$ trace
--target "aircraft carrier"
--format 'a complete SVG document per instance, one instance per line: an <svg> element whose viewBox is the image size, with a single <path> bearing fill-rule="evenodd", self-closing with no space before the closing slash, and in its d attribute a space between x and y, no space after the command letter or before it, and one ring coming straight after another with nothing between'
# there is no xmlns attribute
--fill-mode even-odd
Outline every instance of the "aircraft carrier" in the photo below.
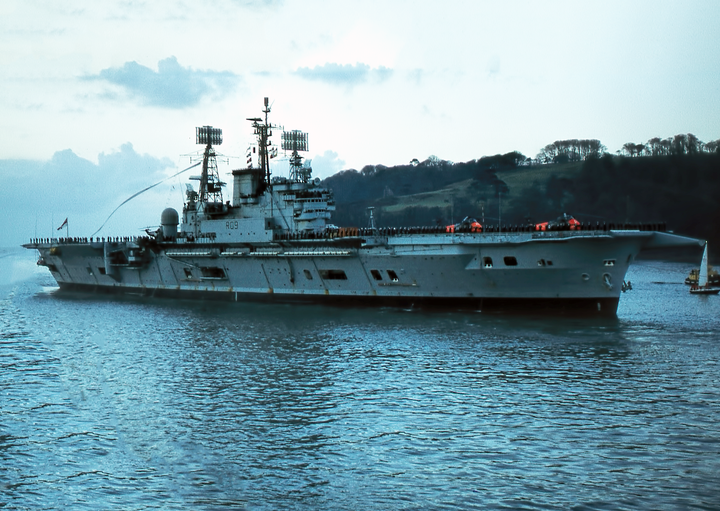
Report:
<svg viewBox="0 0 720 511"><path fill-rule="evenodd" d="M307 150L307 134L297 131L282 131L282 149L291 152L289 177L271 177L270 160L276 150L270 141L274 127L268 120L270 108L266 97L262 117L250 118L258 142L250 154L247 167L234 170L232 200L225 200L214 147L222 143L222 130L208 126L196 128L196 142L205 146L197 191L188 184L182 215L170 207L161 213L161 228L147 236L34 239L23 247L39 251L38 265L46 266L62 290L137 294L147 296L238 301L317 302L374 306L413 307L446 307L479 310L584 311L593 314L615 314L628 268L642 249L702 244L698 240L669 233L662 224L582 224L566 217L550 223L507 227L468 222L449 227L379 228L371 221L368 227L335 227L329 224L335 205L332 193L312 173L298 153Z"/></svg>

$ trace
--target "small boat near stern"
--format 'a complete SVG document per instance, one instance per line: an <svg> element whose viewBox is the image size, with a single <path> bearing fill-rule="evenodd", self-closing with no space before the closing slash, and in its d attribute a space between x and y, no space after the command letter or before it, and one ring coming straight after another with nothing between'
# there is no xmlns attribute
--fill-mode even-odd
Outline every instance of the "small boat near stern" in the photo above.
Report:
<svg viewBox="0 0 720 511"><path fill-rule="evenodd" d="M698 282L690 287L690 294L700 294L704 295L720 293L720 287L710 287L708 280L708 251L707 242L705 245L703 255L699 271Z"/></svg>

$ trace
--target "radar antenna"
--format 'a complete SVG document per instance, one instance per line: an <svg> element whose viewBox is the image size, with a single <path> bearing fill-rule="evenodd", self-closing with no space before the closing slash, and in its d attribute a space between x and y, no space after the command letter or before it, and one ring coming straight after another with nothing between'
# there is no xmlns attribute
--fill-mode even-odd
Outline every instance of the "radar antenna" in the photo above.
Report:
<svg viewBox="0 0 720 511"><path fill-rule="evenodd" d="M302 162L303 158L298 153L298 151L308 152L308 134L297 130L282 132L282 149L293 151L290 160L290 177L291 181L298 182L307 183L312 173L312 169L308 166L303 166Z"/></svg>
<svg viewBox="0 0 720 511"><path fill-rule="evenodd" d="M213 145L221 145L223 140L222 135L222 130L211 126L196 127L196 144L206 144L203 156L202 171L200 178L199 202L203 204L212 203L222 205L223 201L222 192L222 187L226 184L221 182L217 166L216 154Z"/></svg>

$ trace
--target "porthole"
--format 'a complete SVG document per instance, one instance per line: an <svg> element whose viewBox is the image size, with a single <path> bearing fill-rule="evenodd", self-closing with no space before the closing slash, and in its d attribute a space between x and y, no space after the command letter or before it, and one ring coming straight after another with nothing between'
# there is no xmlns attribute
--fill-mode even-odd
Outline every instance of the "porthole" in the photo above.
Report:
<svg viewBox="0 0 720 511"><path fill-rule="evenodd" d="M582 280L585 281L589 281L590 279L590 275L586 273L583 273L582 276Z"/></svg>

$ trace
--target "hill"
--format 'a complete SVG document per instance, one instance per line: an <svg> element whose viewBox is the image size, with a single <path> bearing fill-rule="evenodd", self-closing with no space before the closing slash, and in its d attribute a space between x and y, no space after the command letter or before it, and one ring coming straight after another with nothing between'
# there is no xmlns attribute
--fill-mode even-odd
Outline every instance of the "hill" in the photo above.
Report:
<svg viewBox="0 0 720 511"><path fill-rule="evenodd" d="M374 207L377 221L386 226L432 225L451 217L453 210L461 212L476 210L479 203L497 194L507 192L507 185L495 175L498 170L517 168L518 164L526 158L522 155L514 152L461 163L453 163L432 157L423 162L414 162L408 165L389 167L378 165L365 167L359 172L355 170L346 170L326 179L325 184L333 190L338 207L334 219L334 224L352 226L366 226L368 221L367 208Z"/></svg>
<svg viewBox="0 0 720 511"><path fill-rule="evenodd" d="M463 163L453 163L439 160L398 167L372 166L358 171L346 171L326 179L325 184L335 191L337 210L333 222L339 225L366 226L368 221L367 208L373 206L377 225L399 227L404 226L449 224L469 215L490 224L515 224L544 221L568 212L583 222L667 222L668 228L683 234L709 240L712 246L720 246L720 206L716 199L720 194L720 152L676 155L627 157L606 155L581 161L524 166L522 158L499 155Z"/></svg>

